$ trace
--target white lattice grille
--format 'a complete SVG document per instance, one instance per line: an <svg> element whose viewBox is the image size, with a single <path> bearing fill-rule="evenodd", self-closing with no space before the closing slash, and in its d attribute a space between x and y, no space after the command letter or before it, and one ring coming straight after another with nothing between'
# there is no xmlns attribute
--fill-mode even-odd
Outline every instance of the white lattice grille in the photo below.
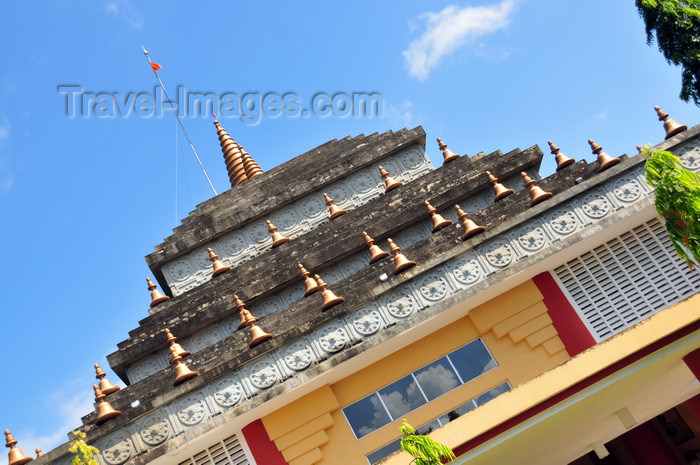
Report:
<svg viewBox="0 0 700 465"><path fill-rule="evenodd" d="M576 310L596 338L602 340L628 327L642 319L700 290L700 271L691 272L682 260L677 257L665 229L658 219L654 219L598 247L554 270L556 277L570 296Z"/></svg>
<svg viewBox="0 0 700 465"><path fill-rule="evenodd" d="M238 438L234 435L220 442L197 454L193 457L179 464L180 465L250 465L244 453Z"/></svg>

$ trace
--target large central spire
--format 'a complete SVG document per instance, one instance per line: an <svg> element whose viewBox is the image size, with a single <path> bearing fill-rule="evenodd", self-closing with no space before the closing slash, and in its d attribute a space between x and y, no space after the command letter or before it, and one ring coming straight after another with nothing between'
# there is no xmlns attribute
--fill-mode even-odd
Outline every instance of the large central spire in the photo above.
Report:
<svg viewBox="0 0 700 465"><path fill-rule="evenodd" d="M214 124L217 128L217 132L232 188L245 181L264 173L261 168L245 150L241 145L237 143L221 125L218 120L214 120Z"/></svg>

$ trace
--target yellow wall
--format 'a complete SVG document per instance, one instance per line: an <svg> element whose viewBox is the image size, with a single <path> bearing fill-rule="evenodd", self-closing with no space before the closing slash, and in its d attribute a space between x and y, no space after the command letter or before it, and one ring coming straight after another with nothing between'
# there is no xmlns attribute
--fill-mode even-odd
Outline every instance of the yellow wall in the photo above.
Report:
<svg viewBox="0 0 700 465"><path fill-rule="evenodd" d="M498 364L497 368L449 392L406 415L409 422L415 426L424 424L503 382L508 380L514 387L569 359L541 300L542 296L534 284L529 281L470 311L467 316L397 351L330 386L325 386L263 418L263 422L269 435L290 465L367 465L366 455L397 438L400 419L395 421L360 439L356 439L341 409L354 402L477 338L481 337Z"/></svg>

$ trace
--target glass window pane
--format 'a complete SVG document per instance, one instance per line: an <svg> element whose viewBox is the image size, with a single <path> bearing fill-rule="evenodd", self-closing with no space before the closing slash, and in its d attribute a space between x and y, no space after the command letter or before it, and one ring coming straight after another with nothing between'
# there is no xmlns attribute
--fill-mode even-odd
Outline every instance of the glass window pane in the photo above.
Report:
<svg viewBox="0 0 700 465"><path fill-rule="evenodd" d="M459 385L460 383L454 371L445 356L413 373L423 391L430 401L451 390Z"/></svg>
<svg viewBox="0 0 700 465"><path fill-rule="evenodd" d="M412 376L409 375L380 390L379 393L390 414L393 419L401 418L405 414L426 403L425 399L421 393Z"/></svg>
<svg viewBox="0 0 700 465"><path fill-rule="evenodd" d="M496 367L497 363L493 359L487 350L481 339L478 339L455 351L448 355L450 359L465 383Z"/></svg>
<svg viewBox="0 0 700 465"><path fill-rule="evenodd" d="M420 435L427 435L433 431L441 427L439 423L436 419L429 422L418 428L416 428L416 433Z"/></svg>
<svg viewBox="0 0 700 465"><path fill-rule="evenodd" d="M398 439L373 452L366 456L370 464L373 464L384 458L388 456L394 452L400 450L400 439Z"/></svg>
<svg viewBox="0 0 700 465"><path fill-rule="evenodd" d="M377 394L375 393L358 401L343 409L343 411L357 438L360 438L385 425L391 421Z"/></svg>
<svg viewBox="0 0 700 465"><path fill-rule="evenodd" d="M479 406L485 403L503 393L507 392L511 390L510 384L507 381L501 384L482 394L475 398L474 401L478 407Z"/></svg>
<svg viewBox="0 0 700 465"><path fill-rule="evenodd" d="M440 424L444 425L458 418L468 412L472 410L476 407L473 401L471 400L455 408L439 418Z"/></svg>

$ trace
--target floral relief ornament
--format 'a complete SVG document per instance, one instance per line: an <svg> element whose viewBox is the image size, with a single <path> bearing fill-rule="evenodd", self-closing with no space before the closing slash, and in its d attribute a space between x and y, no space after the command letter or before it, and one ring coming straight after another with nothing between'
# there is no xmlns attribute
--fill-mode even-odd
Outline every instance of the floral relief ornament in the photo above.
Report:
<svg viewBox="0 0 700 465"><path fill-rule="evenodd" d="M367 336L375 333L382 327L382 321L378 310L371 308L366 308L358 311L355 315L352 322L353 326L357 332L365 336Z"/></svg>
<svg viewBox="0 0 700 465"><path fill-rule="evenodd" d="M267 361L257 362L252 368L252 371L250 375L250 380L253 385L258 388L263 389L269 388L271 386L277 381L277 372L273 364Z"/></svg>

